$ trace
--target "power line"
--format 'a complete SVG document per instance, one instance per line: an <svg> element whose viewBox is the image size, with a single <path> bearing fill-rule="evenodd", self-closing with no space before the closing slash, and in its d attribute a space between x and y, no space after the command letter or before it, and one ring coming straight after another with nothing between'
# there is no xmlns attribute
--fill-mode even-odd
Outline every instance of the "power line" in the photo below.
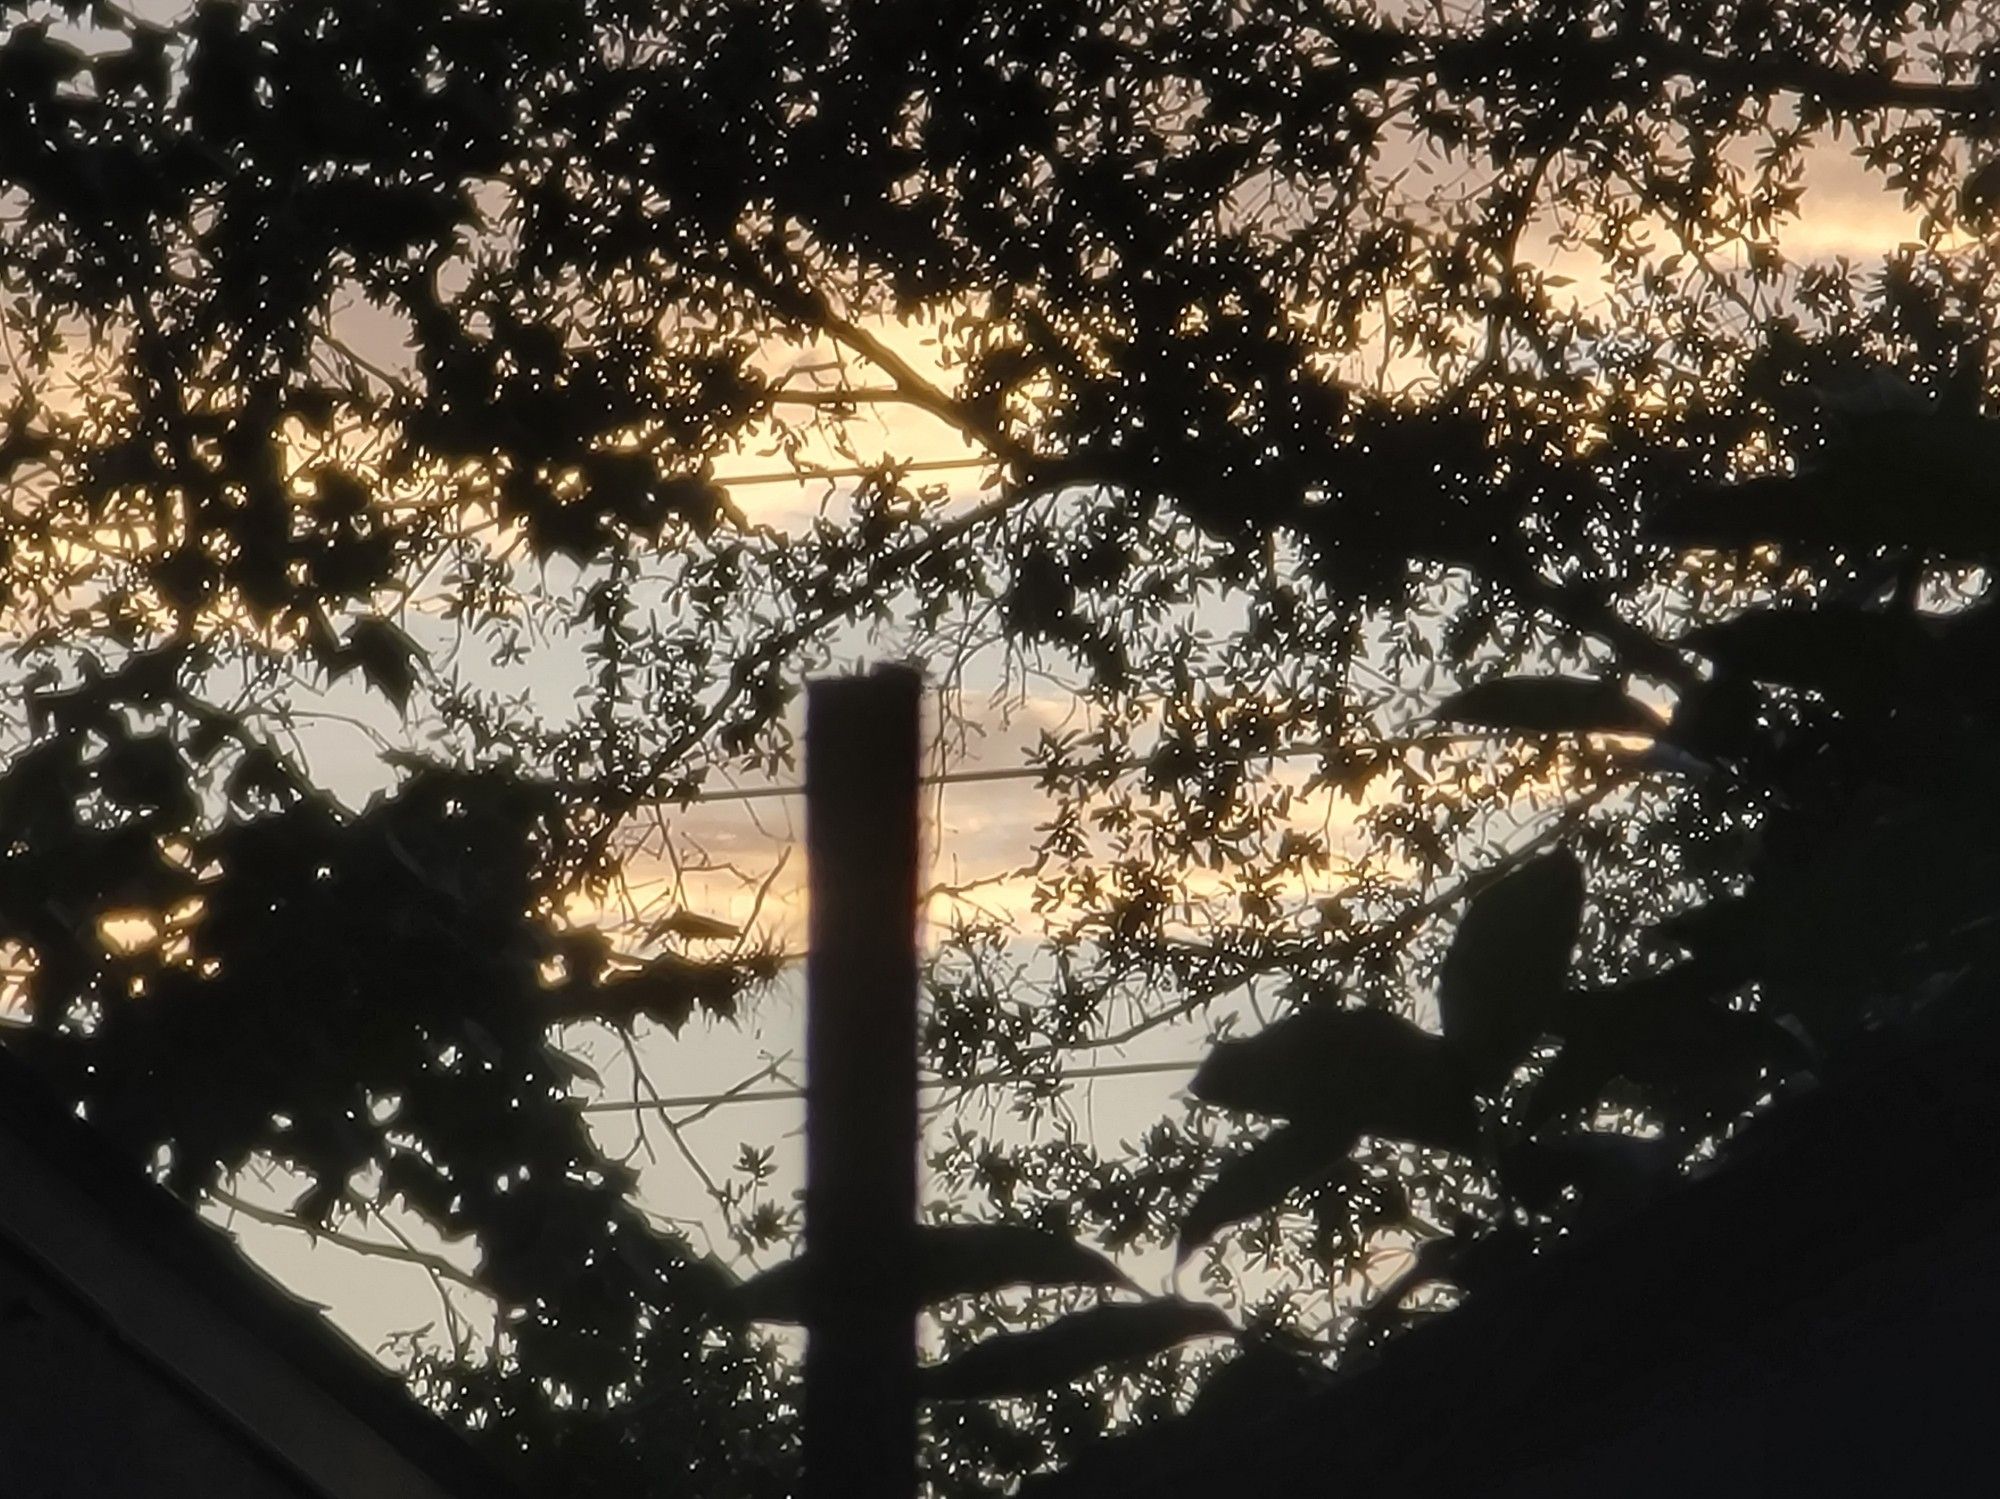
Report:
<svg viewBox="0 0 2000 1499"><path fill-rule="evenodd" d="M1389 751L1456 743L1490 741L1507 735L1496 731L1480 733L1444 732L1380 740L1361 745L1314 744L1272 749L1257 749L1202 756L1209 763L1247 763L1260 760L1296 759L1350 750ZM919 778L922 786L943 786L1044 778L1064 773L1065 766L1016 766L970 771L949 772ZM802 783L771 786L700 791L685 799L689 803L766 800L805 795L806 788ZM1154 758L1130 757L1116 760L1094 762L1067 769L1122 775L1154 767ZM1519 737L1548 737L1538 734Z"/></svg>
<svg viewBox="0 0 2000 1499"><path fill-rule="evenodd" d="M870 477L889 469L899 472L929 472L980 469L989 469L996 466L993 460L982 458L921 460L894 464L815 467L805 472L777 471L737 475L716 475L712 482L723 487L783 484L801 484Z"/></svg>
<svg viewBox="0 0 2000 1499"><path fill-rule="evenodd" d="M1045 1078L1013 1071L992 1071L971 1074L961 1079L933 1078L919 1082L920 1091L935 1092L1034 1081L1066 1082L1076 1080L1193 1071L1199 1064L1199 1060L1182 1060L1112 1064L1067 1070L1059 1077ZM745 1090L703 1095L685 1095L644 1100L593 1103L584 1105L584 1112L647 1112L685 1108L711 1108L738 1103L794 1101L806 1097L804 1088L785 1088Z"/></svg>

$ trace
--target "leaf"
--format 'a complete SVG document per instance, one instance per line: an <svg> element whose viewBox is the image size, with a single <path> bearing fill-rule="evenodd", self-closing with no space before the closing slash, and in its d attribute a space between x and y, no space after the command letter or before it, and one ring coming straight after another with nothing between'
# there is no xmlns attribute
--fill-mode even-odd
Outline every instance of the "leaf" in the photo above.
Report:
<svg viewBox="0 0 2000 1499"><path fill-rule="evenodd" d="M1189 1086L1195 1098L1220 1107L1330 1125L1454 1150L1468 1150L1474 1133L1473 1105L1453 1053L1444 1040L1387 1011L1312 1005L1245 1039L1220 1041L1205 1057Z"/></svg>
<svg viewBox="0 0 2000 1499"><path fill-rule="evenodd" d="M1665 733L1651 748L1655 764L1689 773L1704 774L1716 763L1738 760L1750 753L1763 737L1763 697L1752 681L1721 668L1710 679L1684 685Z"/></svg>
<svg viewBox="0 0 2000 1499"><path fill-rule="evenodd" d="M648 932L654 936L671 935L690 940L721 940L739 936L742 928L730 922L681 909L653 923Z"/></svg>
<svg viewBox="0 0 2000 1499"><path fill-rule="evenodd" d="M596 1069L581 1059L551 1046L544 1054L544 1063L564 1081L584 1081L601 1089L604 1084L603 1077Z"/></svg>
<svg viewBox="0 0 2000 1499"><path fill-rule="evenodd" d="M953 1357L918 1370L919 1397L926 1400L966 1400L1032 1395L1064 1386L1106 1365L1151 1357L1196 1337L1234 1334L1235 1327L1216 1306L1160 1298L1137 1304L1108 1304L1074 1313L1032 1331L995 1336Z"/></svg>
<svg viewBox="0 0 2000 1499"><path fill-rule="evenodd" d="M1449 1240L1428 1243L1418 1249L1418 1267L1428 1279L1446 1279L1473 1296L1482 1295L1524 1273L1536 1260L1535 1236L1519 1224L1505 1223L1484 1227L1462 1219Z"/></svg>
<svg viewBox="0 0 2000 1499"><path fill-rule="evenodd" d="M1845 695L1891 691L1924 667L1935 646L1921 626L1907 616L1852 608L1824 607L1816 609L1778 608L1752 610L1684 634L1680 643L1708 657L1721 671L1762 682Z"/></svg>
<svg viewBox="0 0 2000 1499"><path fill-rule="evenodd" d="M1643 532L1652 539L1682 548L1737 550L1775 542L1831 542L1839 527L1828 506L1817 503L1827 493L1817 474L1793 476L1767 475L1725 485L1701 486L1669 500L1645 519Z"/></svg>
<svg viewBox="0 0 2000 1499"><path fill-rule="evenodd" d="M1640 1089L1655 1105L1676 1113L1691 1111L1698 1119L1745 1104L1768 1072L1785 1069L1802 1059L1798 1041L1768 1015L1729 1008L1719 1000L1742 984L1744 976L1726 961L1695 961L1607 988L1566 994L1558 1006L1553 1026L1564 1039L1563 1049L1545 1070L1524 1106L1524 1120L1530 1127L1592 1107L1621 1078Z"/></svg>
<svg viewBox="0 0 2000 1499"><path fill-rule="evenodd" d="M1692 1091L1703 1101L1727 1102L1737 1094L1748 1094L1766 1073L1793 1065L1802 1058L1798 1040L1768 1015L1731 1008L1711 1000L1663 995L1634 997L1604 1006L1583 1037L1611 1058L1621 1075L1645 1088L1662 1093Z"/></svg>
<svg viewBox="0 0 2000 1499"><path fill-rule="evenodd" d="M1132 1289L1132 1282L1109 1258L1065 1235L1012 1222L930 1225L918 1231L919 1286L926 1304L956 1296L981 1294L1010 1286L1114 1286Z"/></svg>
<svg viewBox="0 0 2000 1499"><path fill-rule="evenodd" d="M1345 1159L1360 1137L1357 1130L1316 1122L1285 1125L1224 1163L1214 1180L1200 1193L1182 1221L1176 1247L1176 1263L1184 1261L1225 1226L1275 1208L1291 1191L1314 1183Z"/></svg>
<svg viewBox="0 0 2000 1499"><path fill-rule="evenodd" d="M1644 950L1659 955L1678 951L1686 954L1690 963L1714 964L1740 984L1751 978L1759 949L1762 918L1755 901L1746 895L1718 897L1678 912L1658 922L1640 936Z"/></svg>
<svg viewBox="0 0 2000 1499"><path fill-rule="evenodd" d="M677 1035L698 1006L713 1014L726 1015L733 1010L738 980L737 971L725 964L699 963L671 953L657 956L636 969L618 973L596 985L574 982L560 992L553 1010L555 1019L594 1019L625 1029L642 1017L664 1025Z"/></svg>
<svg viewBox="0 0 2000 1499"><path fill-rule="evenodd" d="M274 750L263 744L251 744L237 758L225 780L225 794L231 802L240 805L264 798L290 798L301 791L299 778Z"/></svg>
<svg viewBox="0 0 2000 1499"><path fill-rule="evenodd" d="M1576 1117L1593 1108L1604 1099L1617 1074L1601 1052L1584 1044L1567 1044L1543 1066L1521 1105L1521 1124L1533 1130L1557 1120Z"/></svg>
<svg viewBox="0 0 2000 1499"><path fill-rule="evenodd" d="M916 1231L916 1304L926 1306L961 1296L985 1294L1012 1286L1113 1286L1131 1289L1133 1284L1109 1258L1066 1236L1015 1223L921 1225ZM754 1321L802 1323L806 1320L806 1288L810 1259L803 1254L745 1280L735 1295L738 1313Z"/></svg>
<svg viewBox="0 0 2000 1499"><path fill-rule="evenodd" d="M416 679L415 664L426 659L422 650L399 626L378 616L358 620L348 631L335 670L336 678L357 665L368 683L389 698L399 711L405 709Z"/></svg>
<svg viewBox="0 0 2000 1499"><path fill-rule="evenodd" d="M1669 502L1646 520L1647 535L1676 546L1739 549L1760 544L1787 543L1860 551L1891 547L1969 558L2000 544L2000 423L1936 406L1927 410L1883 409L1829 413L1837 432L1822 465L1789 475L1765 475L1733 484L1698 488Z"/></svg>
<svg viewBox="0 0 2000 1499"><path fill-rule="evenodd" d="M1376 1347L1387 1332L1408 1320L1404 1303L1410 1292L1441 1279L1456 1279L1453 1273L1472 1247L1472 1224L1463 1219L1455 1232L1421 1240L1406 1266L1365 1305L1359 1308L1350 1329L1348 1346L1358 1348Z"/></svg>
<svg viewBox="0 0 2000 1499"><path fill-rule="evenodd" d="M1628 1024L1633 1016L1661 1016L1722 998L1744 982L1730 965L1721 962L1689 961L1600 988L1583 988L1563 994L1552 1011L1550 1029L1566 1040L1587 1038L1611 1024ZM1684 924L1669 929L1685 933Z"/></svg>
<svg viewBox="0 0 2000 1499"><path fill-rule="evenodd" d="M1660 731L1663 722L1651 708L1626 695L1614 682L1554 675L1550 677L1505 677L1477 684L1448 697L1431 715L1438 720L1503 731L1529 733L1606 733L1652 735Z"/></svg>
<svg viewBox="0 0 2000 1499"><path fill-rule="evenodd" d="M808 1256L802 1254L748 1277L732 1292L732 1309L747 1320L801 1325L806 1322L806 1283L809 1272Z"/></svg>
<svg viewBox="0 0 2000 1499"><path fill-rule="evenodd" d="M199 804L188 782L184 765L173 743L165 735L148 735L116 739L94 766L98 783L107 794L126 807L157 812L176 825L185 825L199 814Z"/></svg>
<svg viewBox="0 0 2000 1499"><path fill-rule="evenodd" d="M1674 1180L1682 1151L1673 1140L1662 1137L1648 1138L1602 1131L1586 1131L1524 1142L1501 1158L1501 1176L1509 1194L1536 1212L1547 1212L1557 1204L1564 1188L1574 1185L1583 1201L1601 1206L1633 1206Z"/></svg>
<svg viewBox="0 0 2000 1499"><path fill-rule="evenodd" d="M1996 207L2000 207L2000 155L1984 163L1967 177L1961 186L1959 196L1959 212L1967 227L1976 230L1990 228L1994 220Z"/></svg>
<svg viewBox="0 0 2000 1499"><path fill-rule="evenodd" d="M1457 1047L1483 1084L1503 1082L1545 1027L1566 980L1580 924L1584 891L1581 866L1571 852L1557 849L1511 872L1475 895L1462 917L1439 974L1438 1001L1445 1036Z"/></svg>
<svg viewBox="0 0 2000 1499"><path fill-rule="evenodd" d="M355 521L368 514L372 500L367 486L353 474L334 465L317 469L313 475L315 491L312 507L316 515L330 522Z"/></svg>
<svg viewBox="0 0 2000 1499"><path fill-rule="evenodd" d="M1237 1349L1209 1373L1184 1414L1178 1418L1126 1424L1122 1429L1082 1444L1061 1469L1027 1476L1015 1492L1019 1499L1071 1499L1086 1496L1197 1491L1185 1483L1164 1489L1146 1475L1184 1472L1189 1451L1225 1451L1241 1443L1243 1432L1252 1424L1265 1428L1289 1410L1305 1415L1304 1403L1330 1386L1332 1375L1316 1359L1287 1351L1282 1345L1286 1335L1278 1329L1261 1328L1239 1338Z"/></svg>

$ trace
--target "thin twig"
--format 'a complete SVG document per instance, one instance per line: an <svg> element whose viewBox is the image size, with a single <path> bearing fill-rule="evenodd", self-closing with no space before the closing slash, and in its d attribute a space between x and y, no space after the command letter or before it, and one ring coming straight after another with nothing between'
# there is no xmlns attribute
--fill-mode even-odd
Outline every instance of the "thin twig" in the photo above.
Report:
<svg viewBox="0 0 2000 1499"><path fill-rule="evenodd" d="M1043 1077L1011 1068L975 1073L956 1079L931 1078L919 1081L919 1090L929 1092L1035 1082L1065 1083L1074 1080L1192 1071L1199 1065L1198 1057L1157 1061L1114 1064L1068 1070L1058 1076ZM584 1105L584 1112L624 1112L635 1110L698 1107L700 1112L674 1122L684 1127L719 1107L737 1103L795 1101L805 1098L804 1087L755 1090L745 1086L755 1078L721 1094L659 1098L647 1103L606 1102ZM775 1062L757 1077L773 1075L780 1064Z"/></svg>

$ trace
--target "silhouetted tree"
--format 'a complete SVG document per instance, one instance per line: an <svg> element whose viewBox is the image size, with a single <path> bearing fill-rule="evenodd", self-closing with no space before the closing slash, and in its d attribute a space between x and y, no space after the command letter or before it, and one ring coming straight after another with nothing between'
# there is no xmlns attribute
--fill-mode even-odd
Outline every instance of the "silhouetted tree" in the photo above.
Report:
<svg viewBox="0 0 2000 1499"><path fill-rule="evenodd" d="M784 765L789 694L845 630L893 621L921 647L996 642L1084 695L1090 728L1046 736L1040 967L1016 974L1006 931L967 924L935 965L928 1027L940 1070L1020 1072L1023 1106L1048 1114L1070 1058L1275 992L1290 1014L1211 1053L1190 1112L1120 1152L956 1134L931 1165L968 1209L1117 1247L1178 1244L1276 1345L1318 1357L1380 1335L1423 1302L1319 1295L1387 1235L1428 1239L1412 1277L1475 1289L1576 1214L1632 1197L1880 1020L1970 991L1989 970L1990 621L1974 602L1999 539L1986 394L2000 41L1977 6L1804 3L1076 5L572 0L204 0L173 21L83 1L14 5L0 57L0 326L7 360L0 535L21 717L0 782L0 925L31 1022L8 1041L191 1198L260 1160L306 1180L297 1215L321 1226L392 1205L477 1245L509 1330L490 1355L430 1356L425 1388L564 1493L782 1492L792 1434L782 1360L744 1331L725 1278L641 1210L578 1116L564 1027L726 1018L777 960L693 956L697 921L646 938L565 918L650 837L648 820L734 765ZM1154 1353L1214 1324L1172 1302L1043 1326L1077 1291L947 1306L947 1344L1037 1323L939 1369L935 1393L1026 1398L936 1407L931 1464L942 1491L1006 1480L1183 1397L1200 1364ZM404 726L389 787L355 808L289 736L300 704L351 674ZM1910 241L1869 264L1783 253L1811 169L1840 166L1902 196ZM813 528L764 527L717 480L718 465L760 443L808 475L832 452L852 493ZM970 500L866 442L863 417L892 409L930 418L982 481ZM551 628L584 652L585 693L560 711L492 685ZM1341 854L1299 809L1327 787L1354 799L1364 853L1336 900L1299 896ZM899 322L936 338L941 374L910 356Z"/></svg>

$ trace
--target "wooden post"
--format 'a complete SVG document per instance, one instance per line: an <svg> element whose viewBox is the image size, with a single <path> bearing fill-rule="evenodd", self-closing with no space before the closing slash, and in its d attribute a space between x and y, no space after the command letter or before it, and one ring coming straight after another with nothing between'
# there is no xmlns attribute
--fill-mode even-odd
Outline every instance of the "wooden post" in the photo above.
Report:
<svg viewBox="0 0 2000 1499"><path fill-rule="evenodd" d="M807 1049L807 1347L804 1395L804 1499L910 1499L916 1488L914 1229L917 1201L917 968L919 675L906 668L879 668L870 676L810 683L806 727L809 918Z"/></svg>

